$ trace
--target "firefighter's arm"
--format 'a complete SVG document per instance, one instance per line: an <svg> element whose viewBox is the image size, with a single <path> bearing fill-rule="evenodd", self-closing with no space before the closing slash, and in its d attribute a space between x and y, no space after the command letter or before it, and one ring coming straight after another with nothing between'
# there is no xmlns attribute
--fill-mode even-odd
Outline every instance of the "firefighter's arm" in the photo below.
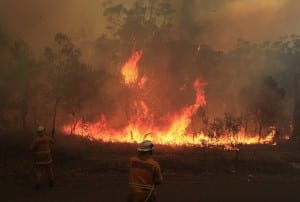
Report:
<svg viewBox="0 0 300 202"><path fill-rule="evenodd" d="M160 167L159 163L156 167L155 165L154 181L155 186L156 185L160 185L162 183L163 179Z"/></svg>
<svg viewBox="0 0 300 202"><path fill-rule="evenodd" d="M52 137L47 135L46 137L48 142L51 144L54 144L55 143L55 139Z"/></svg>

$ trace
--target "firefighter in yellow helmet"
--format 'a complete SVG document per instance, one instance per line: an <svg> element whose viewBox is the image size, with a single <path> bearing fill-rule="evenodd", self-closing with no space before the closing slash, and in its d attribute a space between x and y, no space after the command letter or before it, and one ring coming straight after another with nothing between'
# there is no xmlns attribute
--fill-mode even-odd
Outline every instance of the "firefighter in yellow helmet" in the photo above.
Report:
<svg viewBox="0 0 300 202"><path fill-rule="evenodd" d="M54 183L54 175L52 167L52 163L51 146L54 142L53 138L45 134L45 127L41 126L40 125L37 129L37 135L33 140L30 147L31 150L34 151L34 160L35 166L34 170L36 181L36 189L39 190L41 185L41 180L43 173L47 172L50 187L53 187Z"/></svg>
<svg viewBox="0 0 300 202"><path fill-rule="evenodd" d="M154 147L151 141L146 140L139 144L137 151L137 155L130 158L129 167L129 189L130 187L129 193L128 202L152 202L156 201L156 189L155 191L156 186L162 183L162 176L160 166L158 162L152 159L152 151Z"/></svg>

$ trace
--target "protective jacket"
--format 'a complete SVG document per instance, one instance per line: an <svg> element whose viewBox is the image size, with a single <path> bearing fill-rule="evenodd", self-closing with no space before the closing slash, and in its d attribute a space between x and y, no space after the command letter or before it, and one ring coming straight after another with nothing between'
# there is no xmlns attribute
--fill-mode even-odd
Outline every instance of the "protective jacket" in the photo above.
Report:
<svg viewBox="0 0 300 202"><path fill-rule="evenodd" d="M41 135L43 136L38 136L34 138L31 145L31 149L34 150L35 154L34 160L36 165L47 165L52 163L51 146L54 142L53 138L50 137L45 135Z"/></svg>
<svg viewBox="0 0 300 202"><path fill-rule="evenodd" d="M160 166L158 162L154 160L150 157L144 158L141 156L136 156L131 158L130 157L129 168L129 184L130 190L129 201L132 202L145 202L146 199L149 198L148 201L155 201L156 195L155 186L161 183L162 181L162 176Z"/></svg>

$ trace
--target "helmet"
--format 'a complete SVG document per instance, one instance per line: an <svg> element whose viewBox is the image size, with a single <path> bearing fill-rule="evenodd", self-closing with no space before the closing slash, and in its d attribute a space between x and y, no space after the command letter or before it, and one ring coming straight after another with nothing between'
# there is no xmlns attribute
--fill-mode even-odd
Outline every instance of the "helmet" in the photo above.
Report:
<svg viewBox="0 0 300 202"><path fill-rule="evenodd" d="M137 150L137 151L141 152L145 152L152 151L154 149L154 145L153 145L152 141L148 140L144 140L143 142L138 145Z"/></svg>
<svg viewBox="0 0 300 202"><path fill-rule="evenodd" d="M45 131L45 127L40 125L40 126L37 127L37 132L40 133Z"/></svg>

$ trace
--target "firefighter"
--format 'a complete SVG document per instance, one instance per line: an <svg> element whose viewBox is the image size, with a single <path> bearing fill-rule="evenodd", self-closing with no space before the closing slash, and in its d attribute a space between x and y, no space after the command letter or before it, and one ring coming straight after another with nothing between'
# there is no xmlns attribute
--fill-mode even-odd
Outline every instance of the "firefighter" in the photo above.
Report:
<svg viewBox="0 0 300 202"><path fill-rule="evenodd" d="M156 201L156 192L155 190L156 186L162 183L162 176L159 163L152 159L152 151L154 147L151 141L146 140L139 144L137 151L137 155L130 158L129 167L129 196L128 202L152 202Z"/></svg>
<svg viewBox="0 0 300 202"><path fill-rule="evenodd" d="M37 135L33 140L30 147L31 150L34 151L34 164L35 162L34 171L36 180L36 184L35 189L40 190L42 174L46 172L48 177L49 182L49 186L52 187L54 186L54 175L52 167L52 165L51 144L54 144L54 141L52 137L46 135L45 132L45 127L41 126L40 125L37 129Z"/></svg>

